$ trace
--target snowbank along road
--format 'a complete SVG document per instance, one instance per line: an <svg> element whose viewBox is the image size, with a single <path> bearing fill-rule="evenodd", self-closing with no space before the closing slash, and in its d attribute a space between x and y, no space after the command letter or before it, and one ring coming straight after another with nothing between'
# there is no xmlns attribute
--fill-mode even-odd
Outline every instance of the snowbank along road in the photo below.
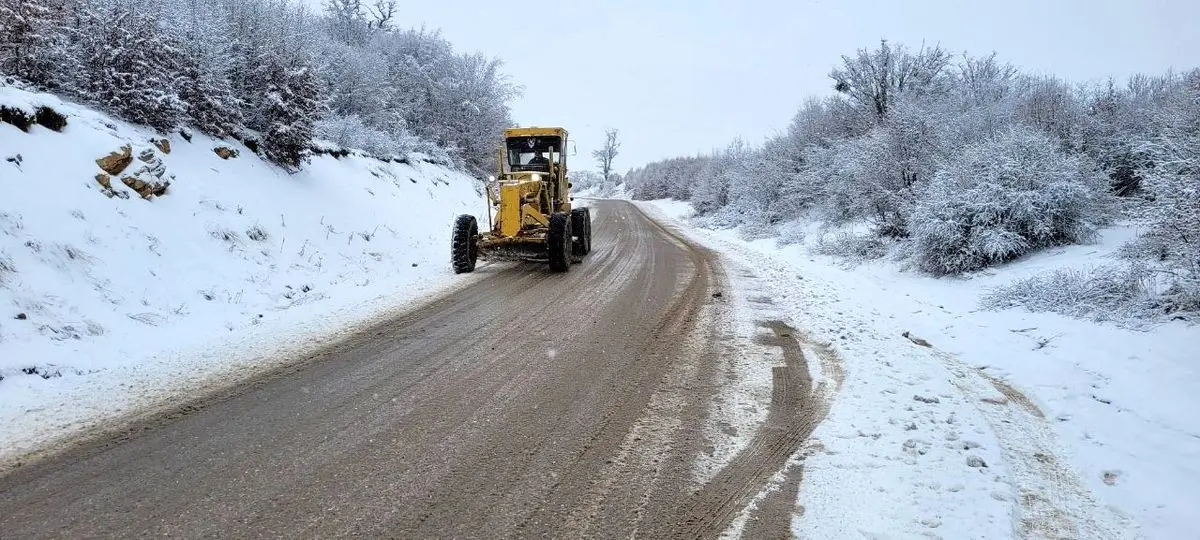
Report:
<svg viewBox="0 0 1200 540"><path fill-rule="evenodd" d="M634 205L613 201L594 204L594 252L567 274L552 274L535 265L481 264L482 279L398 318L370 328L288 368L185 405L103 439L86 442L0 477L0 528L6 537L254 536L537 537L715 537L728 529L773 476L781 472L828 409L814 384L797 334L781 322L763 320L755 336L730 334L733 306L716 256L643 215ZM734 426L713 429L722 388L730 385L727 353L738 339L750 339L782 361L766 366L765 408L739 437ZM793 501L768 505L752 520L755 534L787 535Z"/></svg>

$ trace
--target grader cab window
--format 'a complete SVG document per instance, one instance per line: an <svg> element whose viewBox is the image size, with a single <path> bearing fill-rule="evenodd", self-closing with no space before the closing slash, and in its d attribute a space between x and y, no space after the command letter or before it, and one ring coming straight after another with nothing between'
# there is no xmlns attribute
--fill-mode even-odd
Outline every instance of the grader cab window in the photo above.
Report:
<svg viewBox="0 0 1200 540"><path fill-rule="evenodd" d="M558 162L560 158L561 137L525 137L511 138L507 140L508 163L510 171L530 171L549 172L550 163Z"/></svg>

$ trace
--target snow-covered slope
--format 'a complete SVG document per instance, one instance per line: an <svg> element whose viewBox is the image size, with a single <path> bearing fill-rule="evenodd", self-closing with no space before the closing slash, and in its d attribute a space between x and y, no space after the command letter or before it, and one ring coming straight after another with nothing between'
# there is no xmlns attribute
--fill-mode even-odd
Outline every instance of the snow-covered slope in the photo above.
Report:
<svg viewBox="0 0 1200 540"><path fill-rule="evenodd" d="M250 374L335 336L433 290L472 279L453 276L448 263L449 231L453 216L485 209L473 178L432 164L387 162L356 156L318 156L299 174L287 174L236 143L194 135L190 141L173 134L168 153L152 144L152 132L49 96L0 87L0 104L27 109L44 104L67 116L68 126L60 133L34 125L27 134L7 123L0 124L0 462L57 436L78 432L108 417L146 407L175 393ZM101 169L95 160L130 144L133 160L122 175L156 164L170 182L164 195L144 199L114 176L109 182L115 196L106 196L96 178ZM213 149L223 146L239 150L240 156L224 160Z"/></svg>
<svg viewBox="0 0 1200 540"><path fill-rule="evenodd" d="M1177 321L1136 330L1026 310L980 311L979 300L987 290L1041 272L1063 268L1083 269L1100 264L1134 233L1130 228L1106 229L1099 244L1050 250L968 278L933 278L901 271L893 261L881 260L850 267L810 251L816 230L800 243L781 247L773 238L745 242L734 230L689 229L694 238L724 253L733 276L756 281L792 325L831 345L844 363L845 384L807 450L797 457L805 465L798 503L806 510L794 523L801 538L970 538L1043 537L1106 538L1197 538L1195 508L1200 507L1200 357L1200 327ZM687 224L691 209L686 202L656 201L645 206Z"/></svg>

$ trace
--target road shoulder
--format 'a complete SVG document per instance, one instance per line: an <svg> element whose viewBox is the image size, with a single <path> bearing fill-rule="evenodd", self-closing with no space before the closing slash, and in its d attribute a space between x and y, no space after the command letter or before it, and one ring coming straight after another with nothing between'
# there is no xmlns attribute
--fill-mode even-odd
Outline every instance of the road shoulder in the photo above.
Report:
<svg viewBox="0 0 1200 540"><path fill-rule="evenodd" d="M845 381L828 418L755 502L768 506L770 493L795 489L794 467L804 468L791 525L799 537L1007 537L1017 535L1059 535L1095 538L1124 538L1132 528L1131 520L1097 500L1070 465L1067 452L1032 399L1004 381L958 359L955 355L937 348L937 335L904 335L906 323L866 297L846 294L838 283L807 275L788 262L707 231L682 227L694 241L720 252L732 265L754 270L735 276L767 291L790 325L823 341L845 364ZM665 221L680 209L638 202Z"/></svg>

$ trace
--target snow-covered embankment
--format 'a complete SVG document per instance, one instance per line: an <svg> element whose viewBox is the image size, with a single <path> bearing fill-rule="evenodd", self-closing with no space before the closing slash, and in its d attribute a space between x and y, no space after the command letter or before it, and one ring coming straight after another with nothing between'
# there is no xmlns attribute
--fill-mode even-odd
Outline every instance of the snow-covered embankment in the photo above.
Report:
<svg viewBox="0 0 1200 540"><path fill-rule="evenodd" d="M0 372L0 465L57 438L96 428L107 420L150 408L176 396L261 372L429 294L474 278L453 275L447 262L449 226L457 213L480 213L484 208L474 178L413 156L404 162L353 156L318 155L299 173L289 174L264 161L240 143L175 133L165 141L150 131L44 94L0 87L0 106L31 113L45 105L67 117L61 133L36 124L25 130L0 122ZM121 172L104 177L101 165ZM107 163L96 161L116 152Z"/></svg>

